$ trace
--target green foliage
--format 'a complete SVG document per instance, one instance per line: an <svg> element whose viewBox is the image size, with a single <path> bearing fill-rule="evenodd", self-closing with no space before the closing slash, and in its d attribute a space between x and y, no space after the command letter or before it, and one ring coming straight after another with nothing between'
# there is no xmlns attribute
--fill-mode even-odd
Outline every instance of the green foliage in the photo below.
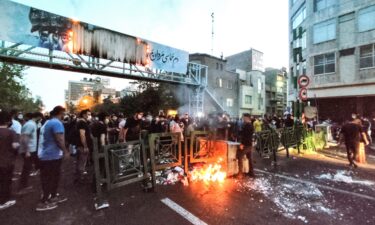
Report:
<svg viewBox="0 0 375 225"><path fill-rule="evenodd" d="M29 89L22 83L24 72L27 68L25 66L14 64L4 63L0 62L0 109L4 109L9 110L14 108L19 110L25 112L41 111L44 106L42 101L40 97L35 98L37 99L32 98Z"/></svg>
<svg viewBox="0 0 375 225"><path fill-rule="evenodd" d="M167 84L159 84L147 82L137 82L138 92L132 95L126 96L122 98L118 104L112 102L111 99L105 99L102 104L94 106L93 112L99 112L103 111L111 114L114 113L122 113L126 116L130 116L137 112L141 111L145 113L149 113L153 115L158 115L159 110L178 109L183 103L179 102L174 91L176 88L175 86Z"/></svg>

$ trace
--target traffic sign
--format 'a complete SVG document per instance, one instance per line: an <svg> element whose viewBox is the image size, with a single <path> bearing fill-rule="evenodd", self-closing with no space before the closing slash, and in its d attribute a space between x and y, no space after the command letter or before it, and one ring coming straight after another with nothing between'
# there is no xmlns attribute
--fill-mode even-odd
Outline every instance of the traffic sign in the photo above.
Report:
<svg viewBox="0 0 375 225"><path fill-rule="evenodd" d="M299 87L304 88L305 88L309 85L310 81L309 77L305 75L301 75L298 79L298 81Z"/></svg>
<svg viewBox="0 0 375 225"><path fill-rule="evenodd" d="M306 101L308 99L307 90L306 88L301 88L299 92L299 97L302 101Z"/></svg>

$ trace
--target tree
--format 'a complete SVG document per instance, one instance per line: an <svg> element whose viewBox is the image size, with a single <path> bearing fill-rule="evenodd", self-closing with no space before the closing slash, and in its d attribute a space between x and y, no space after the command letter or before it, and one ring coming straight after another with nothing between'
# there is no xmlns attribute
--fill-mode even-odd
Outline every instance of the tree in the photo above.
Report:
<svg viewBox="0 0 375 225"><path fill-rule="evenodd" d="M140 91L133 95L125 96L120 100L119 104L115 104L109 99L105 99L103 103L98 105L94 107L93 111L95 112L120 113L124 113L125 116L131 116L138 111L141 111L145 113L149 113L153 115L157 115L160 110L178 109L180 106L186 103L179 101L174 91L172 91L177 89L174 85L166 84L161 84L149 82L140 81L140 82L135 83Z"/></svg>
<svg viewBox="0 0 375 225"><path fill-rule="evenodd" d="M28 68L22 65L12 64L0 62L0 109L4 109L9 110L14 108L19 110L25 112L41 111L44 106L42 101L39 96L35 99L31 97L31 94L28 88L22 83L23 79L24 71Z"/></svg>

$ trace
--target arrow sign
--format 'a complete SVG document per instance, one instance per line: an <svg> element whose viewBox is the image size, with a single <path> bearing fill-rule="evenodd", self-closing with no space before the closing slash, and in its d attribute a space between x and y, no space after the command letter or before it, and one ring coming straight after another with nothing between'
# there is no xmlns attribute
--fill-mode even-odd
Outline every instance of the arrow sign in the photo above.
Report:
<svg viewBox="0 0 375 225"><path fill-rule="evenodd" d="M301 75L298 79L298 83L301 88L305 88L309 85L310 81L309 77L305 75Z"/></svg>
<svg viewBox="0 0 375 225"><path fill-rule="evenodd" d="M299 92L299 97L302 101L306 101L308 99L307 90L306 88L301 88Z"/></svg>

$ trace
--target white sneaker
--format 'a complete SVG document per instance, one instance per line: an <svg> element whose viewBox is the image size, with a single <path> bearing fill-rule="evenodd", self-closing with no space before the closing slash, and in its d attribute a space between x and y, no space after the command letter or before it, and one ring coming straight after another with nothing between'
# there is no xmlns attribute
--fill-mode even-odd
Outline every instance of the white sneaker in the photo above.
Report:
<svg viewBox="0 0 375 225"><path fill-rule="evenodd" d="M0 205L0 210L3 210L12 206L16 204L16 200L9 200L11 201L7 201L6 203Z"/></svg>

